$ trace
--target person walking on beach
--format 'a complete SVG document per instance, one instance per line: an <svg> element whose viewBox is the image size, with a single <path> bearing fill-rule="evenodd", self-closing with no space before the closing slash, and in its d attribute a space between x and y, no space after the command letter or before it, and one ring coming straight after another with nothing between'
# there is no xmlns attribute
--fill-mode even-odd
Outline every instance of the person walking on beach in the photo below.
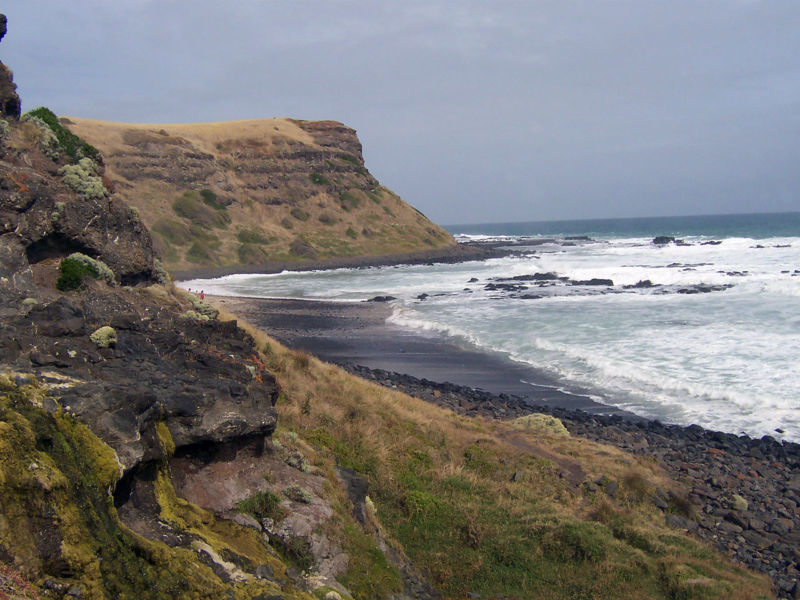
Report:
<svg viewBox="0 0 800 600"><path fill-rule="evenodd" d="M203 300L204 300L204 292L202 289L200 292L200 299Z"/></svg>

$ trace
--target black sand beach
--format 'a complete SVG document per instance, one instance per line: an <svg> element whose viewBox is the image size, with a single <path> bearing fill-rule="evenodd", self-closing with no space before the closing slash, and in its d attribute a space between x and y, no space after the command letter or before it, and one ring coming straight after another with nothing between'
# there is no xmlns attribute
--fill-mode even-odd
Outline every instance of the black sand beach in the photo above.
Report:
<svg viewBox="0 0 800 600"><path fill-rule="evenodd" d="M530 405L558 407L583 411L593 414L636 416L597 402L587 396L564 392L550 378L535 369L513 361L500 354L494 354L459 345L451 340L433 333L427 335L410 331L385 322L392 309L384 302L328 302L288 299L256 299L225 297L214 297L213 302L258 327L288 346L308 351L324 361L342 365L355 365L410 375L417 378L438 382L447 382L500 395L510 396Z"/></svg>

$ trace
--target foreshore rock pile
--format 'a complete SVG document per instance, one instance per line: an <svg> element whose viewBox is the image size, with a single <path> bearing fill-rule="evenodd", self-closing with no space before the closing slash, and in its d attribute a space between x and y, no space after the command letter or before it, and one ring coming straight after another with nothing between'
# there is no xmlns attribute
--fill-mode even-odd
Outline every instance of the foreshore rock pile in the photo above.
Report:
<svg viewBox="0 0 800 600"><path fill-rule="evenodd" d="M545 406L534 406L523 398L504 394L496 395L472 388L420 379L407 375L355 365L341 365L353 374L466 415L502 419L512 419L535 412L551 415L561 420L571 434L614 445L638 455L652 458L683 486L685 494L677 500L686 507L683 515L669 511L668 494L653 495L652 502L663 511L666 522L673 527L689 531L713 544L736 560L771 577L780 598L800 598L800 460L800 444L778 441L768 436L758 439L707 430L696 425L684 427L637 418L595 415L581 411ZM586 478L582 484L597 493L614 494L618 484L602 477L596 480Z"/></svg>

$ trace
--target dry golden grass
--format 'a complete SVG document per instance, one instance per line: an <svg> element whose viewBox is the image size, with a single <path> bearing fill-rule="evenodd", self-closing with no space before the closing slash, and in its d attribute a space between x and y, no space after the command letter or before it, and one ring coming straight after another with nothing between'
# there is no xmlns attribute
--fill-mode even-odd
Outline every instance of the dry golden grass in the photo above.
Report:
<svg viewBox="0 0 800 600"><path fill-rule="evenodd" d="M255 139L268 144L278 135L317 148L314 138L289 118L254 119L218 122L182 124L147 124L116 122L73 117L66 117L71 123L67 126L77 135L85 139L103 151L109 150L118 151L125 147L124 134L130 131L138 131L160 136L165 132L168 136L183 138L204 151L215 155L217 144L239 140Z"/></svg>

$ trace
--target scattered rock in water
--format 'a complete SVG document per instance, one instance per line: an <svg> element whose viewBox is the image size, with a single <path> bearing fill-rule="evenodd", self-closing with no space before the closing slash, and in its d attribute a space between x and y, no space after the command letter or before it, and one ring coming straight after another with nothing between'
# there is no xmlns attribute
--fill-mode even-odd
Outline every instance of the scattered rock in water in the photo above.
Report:
<svg viewBox="0 0 800 600"><path fill-rule="evenodd" d="M655 245L667 245L676 241L674 237L668 236L656 236L651 243Z"/></svg>
<svg viewBox="0 0 800 600"><path fill-rule="evenodd" d="M654 284L648 279L646 280L640 280L635 284L631 284L623 286L623 289L646 289L654 287Z"/></svg>
<svg viewBox="0 0 800 600"><path fill-rule="evenodd" d="M383 303L388 302L394 300L396 300L396 297L390 295L387 295L383 296L376 296L366 301L368 302Z"/></svg>
<svg viewBox="0 0 800 600"><path fill-rule="evenodd" d="M569 285L594 286L602 286L613 287L614 285L613 280L609 279L597 278L593 278L588 280L581 280L571 281Z"/></svg>

